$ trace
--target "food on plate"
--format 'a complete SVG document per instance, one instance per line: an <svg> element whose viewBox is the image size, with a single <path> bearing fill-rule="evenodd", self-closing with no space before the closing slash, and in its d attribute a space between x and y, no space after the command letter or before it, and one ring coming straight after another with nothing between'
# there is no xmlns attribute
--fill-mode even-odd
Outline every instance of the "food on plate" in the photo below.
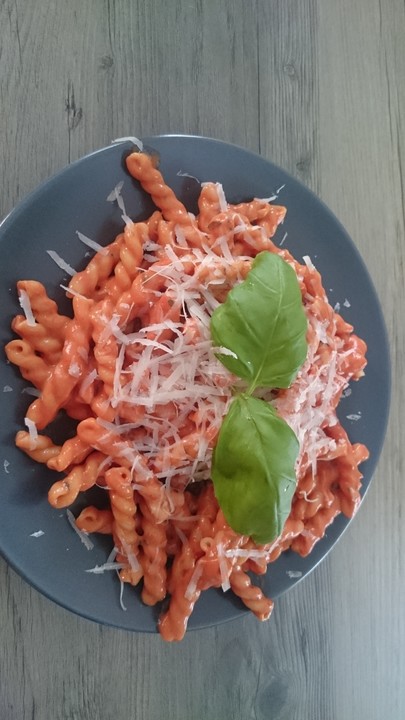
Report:
<svg viewBox="0 0 405 720"><path fill-rule="evenodd" d="M197 216L192 215L168 186L156 166L156 159L143 152L132 152L126 162L129 173L149 193L157 209L146 221L134 222L127 216L119 186L108 199L115 199L123 212L124 230L105 247L78 234L96 252L84 270L76 273L55 252L53 258L66 272L74 273L66 290L73 307L73 317L63 316L40 282L23 279L16 284L23 314L15 316L11 328L20 337L6 344L7 357L38 391L24 418L25 430L18 431L15 444L33 459L64 475L49 488L49 502L55 509L72 507L80 494L97 485L109 502L86 506L75 519L68 510L70 520L86 544L90 533L111 534L113 549L105 565L89 571L98 572L116 571L122 584L140 585L142 601L150 606L165 600L157 628L165 640L181 640L200 592L211 587L232 590L261 621L269 618L273 604L252 581L250 572L260 574L288 548L305 557L339 512L351 518L360 504L361 474L357 466L369 456L365 445L351 443L335 412L348 383L364 375L366 345L329 303L320 276L308 257L301 263L272 239L287 210L265 198L230 205L219 182L202 183ZM76 433L57 446L46 429L61 411L77 421Z"/></svg>

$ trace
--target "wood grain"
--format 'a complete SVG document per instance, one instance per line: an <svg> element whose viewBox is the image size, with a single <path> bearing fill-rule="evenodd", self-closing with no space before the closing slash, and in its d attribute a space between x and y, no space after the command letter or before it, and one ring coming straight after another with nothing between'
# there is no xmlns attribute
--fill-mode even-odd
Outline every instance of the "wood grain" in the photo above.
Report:
<svg viewBox="0 0 405 720"><path fill-rule="evenodd" d="M210 135L250 148L280 164L317 192L342 220L363 255L380 296L391 342L394 395L387 440L375 479L357 518L330 555L310 577L277 602L273 618L265 626L250 617L216 628L190 633L180 646L164 645L157 636L127 633L96 625L76 617L41 597L0 560L0 718L7 720L87 720L117 718L192 720L360 720L398 720L405 715L404 523L403 518L404 327L400 309L404 307L405 109L405 12L403 0L300 0L238 0L108 1L1 0L0 5L0 155L2 166L0 209L1 216L37 184L64 165L121 135L181 132Z"/></svg>

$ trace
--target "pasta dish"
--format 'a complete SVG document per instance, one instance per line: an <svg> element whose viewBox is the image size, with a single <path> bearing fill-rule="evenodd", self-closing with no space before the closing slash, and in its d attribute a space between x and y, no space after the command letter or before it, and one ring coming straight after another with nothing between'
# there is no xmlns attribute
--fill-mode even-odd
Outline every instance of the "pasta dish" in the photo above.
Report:
<svg viewBox="0 0 405 720"><path fill-rule="evenodd" d="M76 498L97 484L107 500L99 507L88 505L76 517L68 510L70 520L85 542L93 532L112 536L112 553L96 572L116 571L121 584L140 585L142 601L151 606L163 601L158 628L165 641L181 640L199 594L211 587L233 592L262 621L270 616L273 604L252 581L252 574L260 574L287 549L306 557L339 512L352 518L360 503L361 474L357 466L369 456L365 445L351 443L335 412L348 383L364 375L366 345L329 303L320 276L309 256L298 262L283 245L276 245L272 240L287 211L271 199L254 199L237 204L229 204L219 182L202 183L197 216L190 214L163 179L152 156L134 151L126 160L128 172L151 197L157 209L146 221L136 222L126 215L119 187L111 195L123 212L124 229L106 248L81 236L96 252L83 271L74 273L66 290L73 307L72 317L63 316L40 282L23 279L16 284L23 313L13 319L12 328L18 337L6 344L7 357L34 387L36 396L26 411L25 426L16 436L16 445L34 460L63 475L48 490L51 507L75 509ZM238 354L225 343L213 342L212 322L217 313L269 257L282 261L286 273L293 271L305 324L305 354L289 386L260 384L251 393L253 400L264 404L296 440L294 483L283 522L272 539L234 528L212 470L219 461L220 439L237 392L245 393L246 383L230 366ZM61 411L77 421L76 433L57 446L46 429ZM235 442L243 445L244 429L233 434ZM243 500L231 499L238 511Z"/></svg>

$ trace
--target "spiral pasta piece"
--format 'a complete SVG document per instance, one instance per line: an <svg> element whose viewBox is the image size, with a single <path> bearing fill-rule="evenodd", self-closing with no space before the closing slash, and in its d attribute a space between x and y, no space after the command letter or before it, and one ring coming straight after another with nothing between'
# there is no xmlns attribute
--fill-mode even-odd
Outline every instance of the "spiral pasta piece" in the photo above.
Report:
<svg viewBox="0 0 405 720"><path fill-rule="evenodd" d="M28 432L24 431L19 431L16 435L15 442L17 447L24 451L29 457L39 463L47 464L60 453L60 447L54 444L52 440L47 435L39 435L33 440Z"/></svg>
<svg viewBox="0 0 405 720"><path fill-rule="evenodd" d="M24 316L18 315L12 320L12 327L13 331L30 344L33 350L41 356L49 365L53 365L58 362L63 346L63 339L57 337L49 334L49 329L37 322L33 326L29 324Z"/></svg>
<svg viewBox="0 0 405 720"><path fill-rule="evenodd" d="M97 300L103 299L105 294L104 285L111 274L119 258L120 250L123 238L122 233L109 245L105 248L105 252L98 252L90 261L84 270L74 275L69 284L69 289L87 298L91 298Z"/></svg>
<svg viewBox="0 0 405 720"><path fill-rule="evenodd" d="M106 471L106 482L109 489L109 493L113 518L113 534L118 552L117 558L118 562L125 560L128 564L128 568L120 572L121 580L136 585L144 574L138 558L139 539L136 527L137 508L131 483L131 474L127 468L121 467L115 467Z"/></svg>
<svg viewBox="0 0 405 720"><path fill-rule="evenodd" d="M142 529L142 551L140 556L140 560L143 571L143 580L142 599L145 604L150 605L154 605L165 598L167 590L166 586L167 572L166 568L167 560L167 554L166 550L167 542L167 529L165 523L157 523L145 500L141 500L139 504L142 515L141 527Z"/></svg>
<svg viewBox="0 0 405 720"><path fill-rule="evenodd" d="M9 361L19 367L22 377L32 383L37 388L41 390L51 373L51 368L42 358L38 356L30 343L26 340L21 339L19 340L13 340L6 344L5 349L6 355Z"/></svg>
<svg viewBox="0 0 405 720"><path fill-rule="evenodd" d="M77 465L73 467L63 480L55 482L51 487L48 493L49 504L56 508L62 508L67 507L75 501L80 492L84 492L95 485L100 474L100 467L106 457L100 452L92 452L81 465Z"/></svg>
<svg viewBox="0 0 405 720"><path fill-rule="evenodd" d="M74 297L73 302L75 314L75 319L71 321L66 330L66 339L60 360L46 380L43 387L41 396L30 405L27 412L27 417L35 423L38 429L42 429L54 419L58 411L68 400L73 389L84 371L85 365L85 355L89 347L89 335L90 325L89 310L92 303L85 299Z"/></svg>
<svg viewBox="0 0 405 720"><path fill-rule="evenodd" d="M88 444L84 442L76 435L72 438L66 440L59 450L58 454L49 459L47 464L50 469L60 472L64 471L69 465L82 463L90 453L92 449Z"/></svg>
<svg viewBox="0 0 405 720"><path fill-rule="evenodd" d="M189 223L190 221L188 213L185 207L176 197L173 191L166 185L161 174L155 167L153 158L145 154L135 152L128 156L126 160L126 165L129 172L133 177L139 181L144 189L151 197L156 206L161 210L164 218L169 221L171 220L180 224Z"/></svg>
<svg viewBox="0 0 405 720"><path fill-rule="evenodd" d="M47 329L51 335L53 340L59 340L62 346L64 341L66 328L69 322L69 317L59 314L56 302L49 297L44 286L39 282L32 280L21 280L17 282L17 288L19 292L24 291L27 293L36 323Z"/></svg>
<svg viewBox="0 0 405 720"><path fill-rule="evenodd" d="M233 568L230 577L230 583L232 590L254 614L259 620L263 621L267 620L270 616L274 606L273 601L265 597L263 593L259 587L253 586L248 574L238 565Z"/></svg>
<svg viewBox="0 0 405 720"><path fill-rule="evenodd" d="M97 533L109 535L112 535L113 531L113 525L114 519L111 510L106 509L102 510L93 506L89 506L84 508L76 519L76 526L82 531L89 533Z"/></svg>

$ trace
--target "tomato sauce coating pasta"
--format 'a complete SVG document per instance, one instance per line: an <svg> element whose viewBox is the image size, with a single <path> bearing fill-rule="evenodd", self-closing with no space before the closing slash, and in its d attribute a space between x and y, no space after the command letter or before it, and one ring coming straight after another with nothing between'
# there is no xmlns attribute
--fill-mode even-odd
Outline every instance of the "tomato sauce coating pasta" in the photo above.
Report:
<svg viewBox="0 0 405 720"><path fill-rule="evenodd" d="M364 445L351 443L335 412L349 381L360 379L364 373L366 345L329 303L319 274L308 259L301 264L286 250L271 241L287 210L260 198L233 205L227 202L221 184L212 182L202 184L196 217L190 213L165 182L152 157L136 151L127 158L127 170L150 195L157 209L147 221L133 222L124 214L125 228L109 245L96 253L85 268L72 277L67 294L73 301L73 318L62 316L39 281L20 281L17 285L25 315L17 315L11 326L20 339L7 343L6 356L40 392L27 410L25 421L28 430L17 433L16 445L34 460L66 475L49 489L49 503L56 508L72 506L78 496L96 484L107 499L102 508L88 505L75 520L80 532L111 534L120 581L141 586L141 599L150 606L169 598L157 627L163 638L169 641L183 638L189 617L202 591L211 587L233 591L260 621L269 618L274 604L252 582L248 572L261 574L288 548L306 557L339 512L351 518L360 504L361 474L358 467L369 455ZM244 280L256 255L264 250L277 254L293 267L298 280L308 324L308 355L294 382L287 390L262 392L260 397L272 404L297 435L300 450L296 465L297 484L289 516L279 537L269 544L260 546L229 528L216 499L210 477L211 456L222 422L231 401L235 378L216 358L209 331L210 316L234 286ZM77 421L76 435L57 446L43 431L62 409Z"/></svg>

